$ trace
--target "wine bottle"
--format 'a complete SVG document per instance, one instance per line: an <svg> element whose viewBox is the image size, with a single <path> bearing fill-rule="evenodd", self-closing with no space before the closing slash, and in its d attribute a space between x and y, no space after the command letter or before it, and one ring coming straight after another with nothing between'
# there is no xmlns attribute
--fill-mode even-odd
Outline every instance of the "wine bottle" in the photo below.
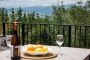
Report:
<svg viewBox="0 0 90 60"><path fill-rule="evenodd" d="M21 48L20 45L20 40L18 36L17 29L18 24L19 23L15 22L13 24L14 31L13 32L13 36L11 42L11 59L20 59Z"/></svg>

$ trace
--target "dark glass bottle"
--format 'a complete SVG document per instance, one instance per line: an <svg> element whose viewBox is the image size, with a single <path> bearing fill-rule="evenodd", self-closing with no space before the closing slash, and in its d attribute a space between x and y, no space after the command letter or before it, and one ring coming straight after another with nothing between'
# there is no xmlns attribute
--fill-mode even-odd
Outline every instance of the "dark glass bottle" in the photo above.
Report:
<svg viewBox="0 0 90 60"><path fill-rule="evenodd" d="M17 33L17 28L18 24L19 23L15 22L13 24L14 31L13 36L11 42L11 59L20 59L21 48L20 44L20 40Z"/></svg>

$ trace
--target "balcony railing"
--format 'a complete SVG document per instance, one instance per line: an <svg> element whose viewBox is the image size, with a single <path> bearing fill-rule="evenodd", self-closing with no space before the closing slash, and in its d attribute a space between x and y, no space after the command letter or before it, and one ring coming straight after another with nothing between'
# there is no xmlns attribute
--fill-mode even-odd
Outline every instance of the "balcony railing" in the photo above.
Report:
<svg viewBox="0 0 90 60"><path fill-rule="evenodd" d="M29 43L36 44L40 44L53 45L57 45L55 41L57 33L58 34L63 34L64 36L64 42L63 46L74 47L86 48L90 48L90 26L84 25L71 25L57 24L48 24L34 23L19 23L18 30L18 34L20 38L22 45L29 44ZM3 23L3 35L6 35L13 34L13 24L11 23Z"/></svg>

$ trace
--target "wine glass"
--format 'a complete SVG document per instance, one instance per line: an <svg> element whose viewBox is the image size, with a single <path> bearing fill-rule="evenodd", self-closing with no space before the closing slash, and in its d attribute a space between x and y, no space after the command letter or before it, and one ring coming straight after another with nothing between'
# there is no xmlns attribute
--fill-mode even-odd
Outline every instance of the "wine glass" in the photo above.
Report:
<svg viewBox="0 0 90 60"><path fill-rule="evenodd" d="M57 35L56 38L56 42L59 46L59 50L64 41L63 39L63 35ZM60 55L64 55L63 54L59 52Z"/></svg>
<svg viewBox="0 0 90 60"><path fill-rule="evenodd" d="M7 35L6 40L7 45L11 51L11 42L13 35ZM10 58L10 54L11 56L10 52L9 55L6 57Z"/></svg>

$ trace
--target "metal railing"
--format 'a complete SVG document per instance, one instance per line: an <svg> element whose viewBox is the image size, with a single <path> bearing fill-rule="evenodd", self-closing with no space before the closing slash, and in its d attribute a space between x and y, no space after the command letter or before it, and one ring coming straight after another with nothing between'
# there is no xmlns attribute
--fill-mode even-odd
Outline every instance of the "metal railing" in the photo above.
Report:
<svg viewBox="0 0 90 60"><path fill-rule="evenodd" d="M72 25L58 24L48 24L34 23L19 23L18 30L18 34L20 38L22 45L29 44L29 43L38 44L54 45L58 45L55 43L56 35L59 34L63 34L64 36L64 42L63 46L74 47L86 48L90 48L90 36L89 38L90 34L90 26L88 25L89 26L85 25ZM13 34L13 27L12 23L3 23L3 35L6 35Z"/></svg>

